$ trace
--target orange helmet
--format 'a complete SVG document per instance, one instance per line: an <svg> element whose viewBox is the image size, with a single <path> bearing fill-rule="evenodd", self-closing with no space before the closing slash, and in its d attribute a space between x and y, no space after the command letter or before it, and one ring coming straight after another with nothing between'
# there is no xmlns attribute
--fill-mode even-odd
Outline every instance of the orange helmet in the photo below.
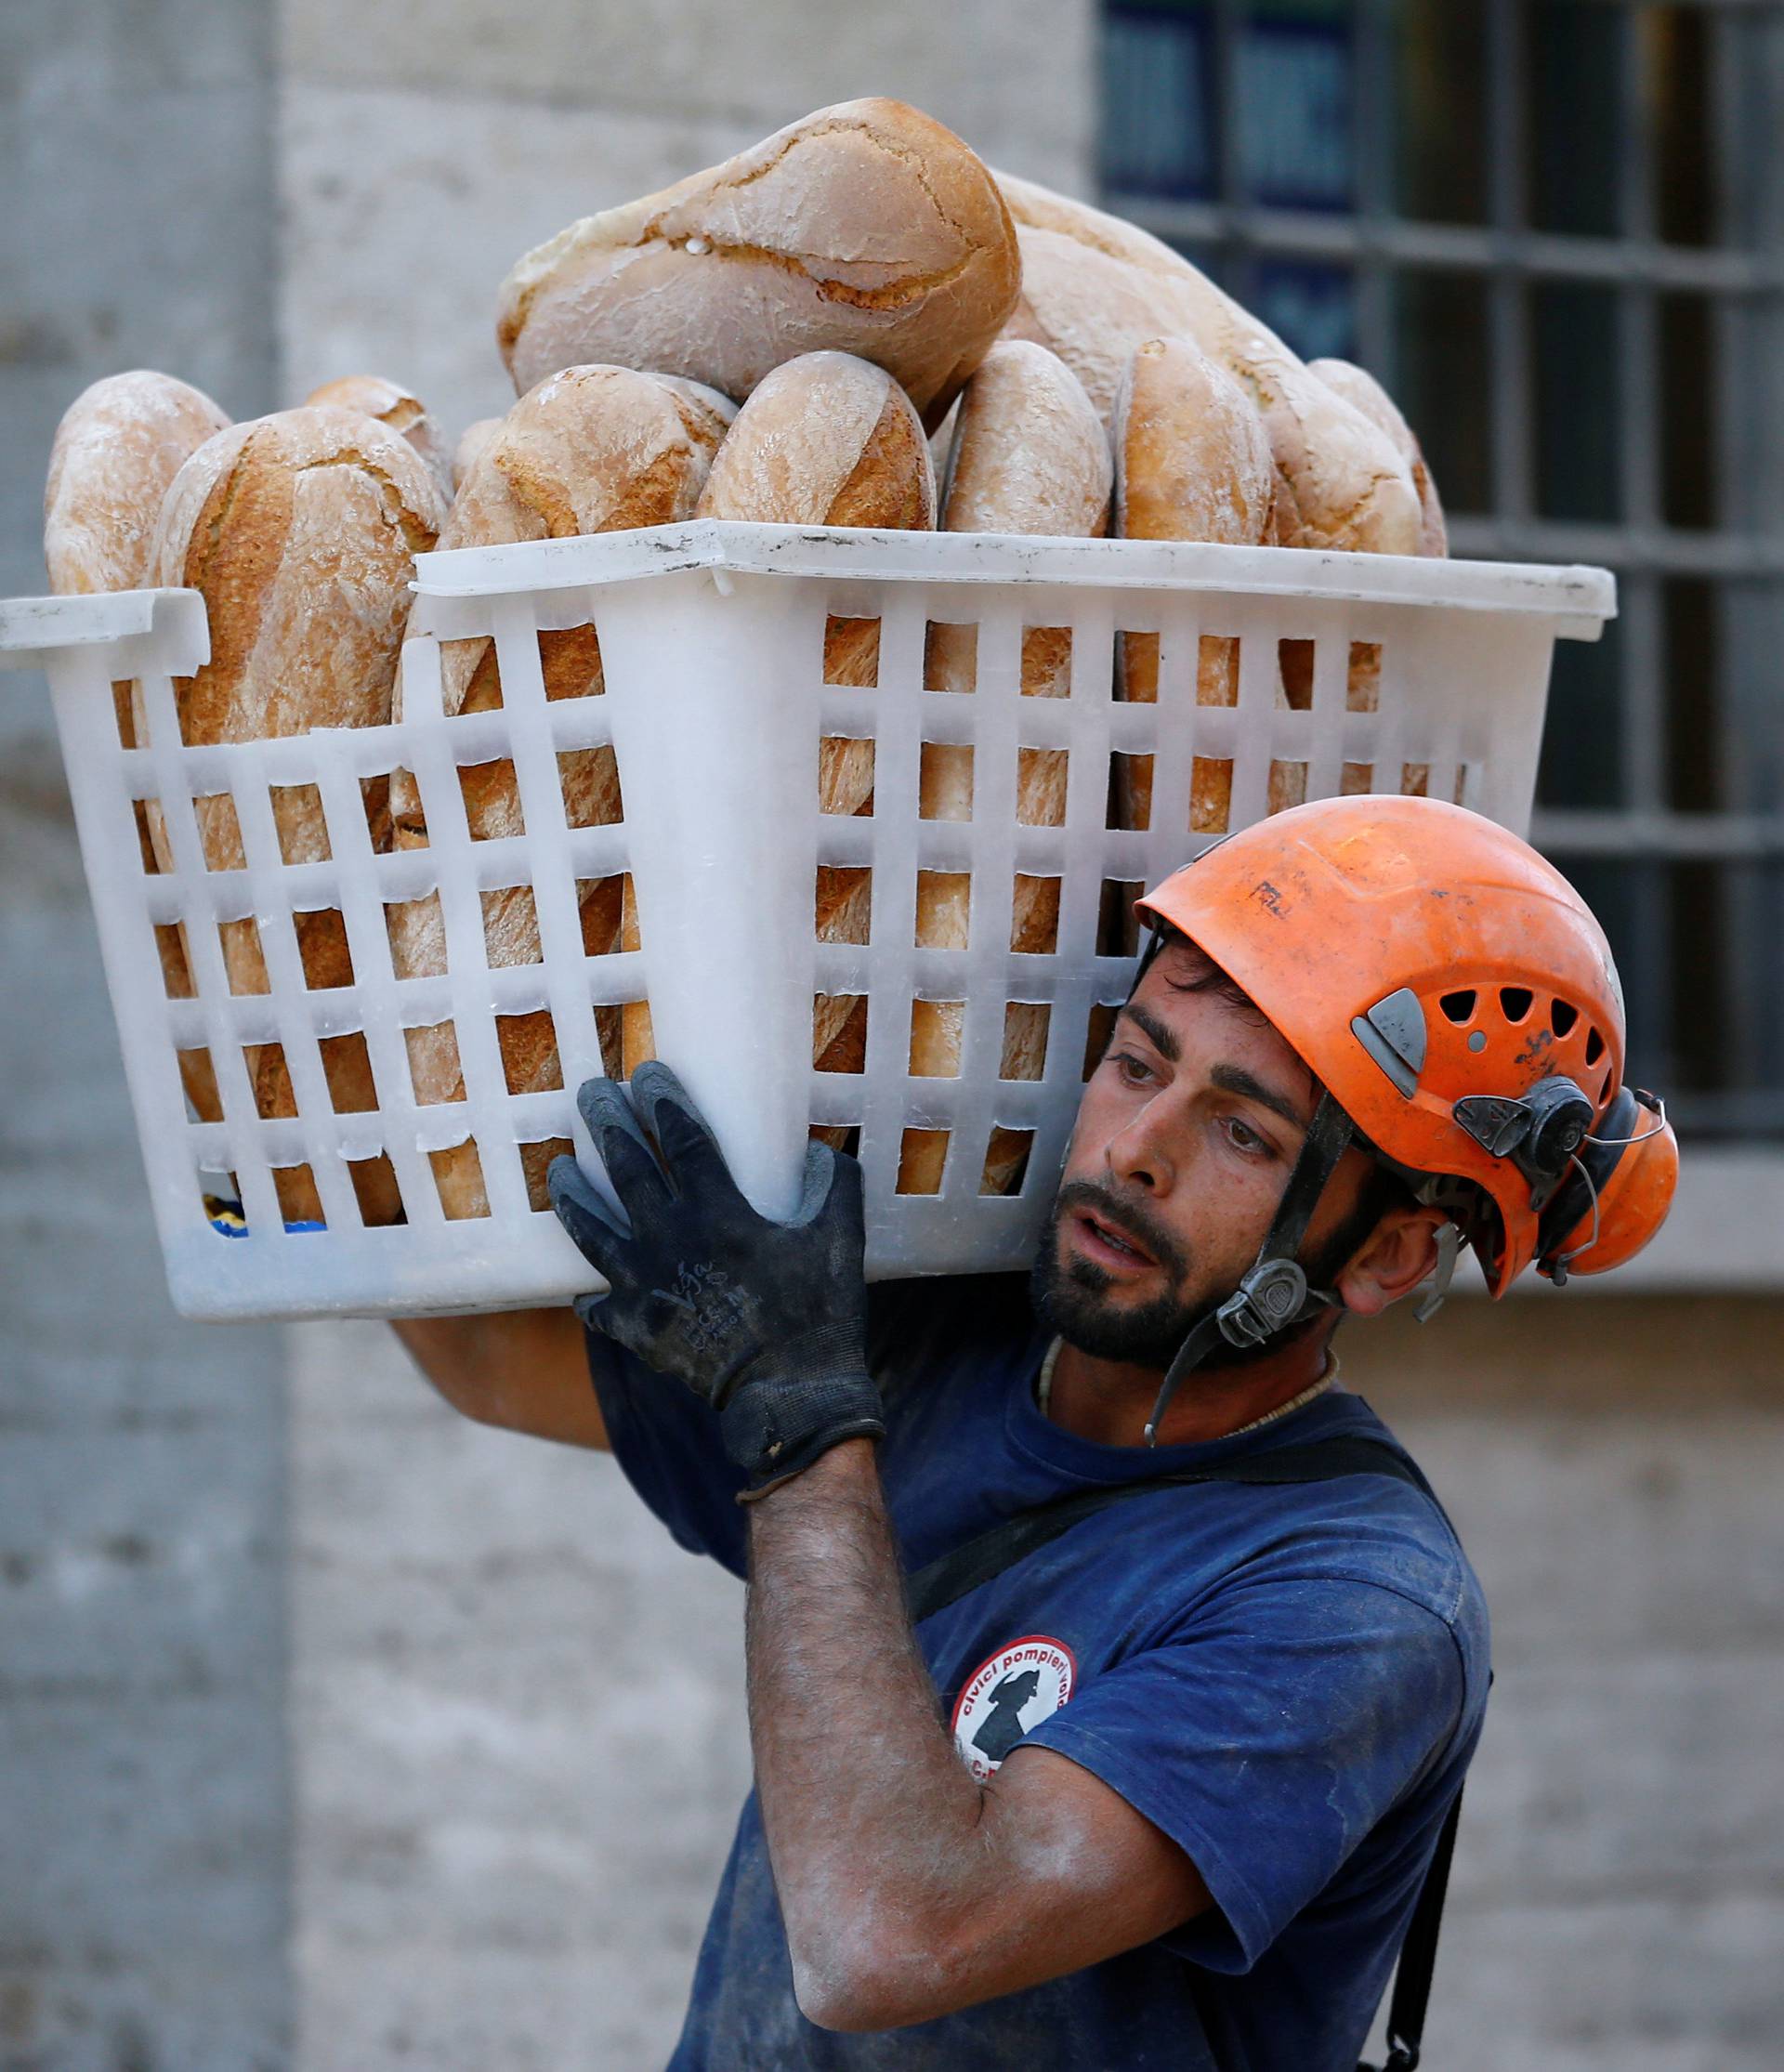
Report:
<svg viewBox="0 0 1784 2072"><path fill-rule="evenodd" d="M1496 1297L1533 1261L1554 1279L1607 1268L1639 1250L1663 1221L1677 1174L1677 1147L1662 1112L1622 1087L1625 1033L1622 994L1602 928L1569 884L1520 838L1473 812L1429 799L1371 794L1314 802L1260 821L1218 843L1137 903L1142 921L1186 935L1252 997L1377 1154L1462 1225Z"/></svg>

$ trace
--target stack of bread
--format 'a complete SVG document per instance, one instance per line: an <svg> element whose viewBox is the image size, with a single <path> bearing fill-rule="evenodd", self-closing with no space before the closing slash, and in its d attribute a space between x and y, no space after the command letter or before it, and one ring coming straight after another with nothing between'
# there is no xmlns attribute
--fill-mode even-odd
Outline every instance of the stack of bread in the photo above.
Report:
<svg viewBox="0 0 1784 2072"><path fill-rule="evenodd" d="M518 261L501 290L496 339L520 400L450 443L417 396L377 376L333 380L295 408L235 426L195 388L141 371L97 383L66 413L52 453L46 502L46 556L59 593L183 584L205 595L212 660L175 691L185 742L227 742L400 718L398 661L415 553L715 518L791 524L1189 540L1432 555L1445 552L1442 511L1415 440L1389 399L1362 370L1331 360L1309 366L1172 249L1113 216L990 170L954 136L909 106L873 98L826 109L660 194L581 220ZM551 1018L544 1009L501 1024L501 1052L512 1093L561 1084ZM608 748L564 757L565 806L574 826L621 820L620 773ZM479 838L522 832L513 765L500 760L463 772L466 812ZM392 910L389 947L398 977L443 971L445 939L437 898ZM541 636L546 697L597 696L604 683L593 628ZM467 714L501 703L492 643L453 642L441 656L446 711ZM868 872L824 866L815 886L820 939L866 940ZM819 776L825 812L872 810L872 742L826 740ZM541 946L530 891L483 895L491 964L537 963ZM821 1069L862 1069L865 1003L824 995L814 1003L813 1059ZM928 744L920 775L925 818L972 817L971 749ZM426 846L419 791L402 770L366 796L376 847ZM916 1003L910 1069L944 1077L959 1070L962 1003ZM585 951L637 946L629 880L580 887ZM454 1030L410 1029L410 1069L421 1102L464 1098ZM339 914L296 917L304 978L311 988L350 984L353 967ZM925 873L917 919L920 943L964 948L969 906L964 880ZM1023 750L1017 816L1028 825L1064 821L1064 752ZM285 860L325 859L329 836L313 786L274 799ZM363 1036L323 1043L330 1097L345 1112L377 1105ZM878 626L833 620L823 666L831 684L873 683ZM1051 948L1057 929L1057 885L1026 878L1016 888L1011 949ZM269 979L255 918L221 922L220 952L233 991L266 991ZM1022 693L1066 695L1069 640L1042 627L1023 638ZM447 1214L488 1213L474 1144L433 1155ZM647 1003L598 1016L608 1069L625 1074L651 1050ZM972 689L971 630L935 626L924 662L929 688ZM1004 1076L1040 1076L1047 1010L1017 1006L1006 1021ZM228 795L198 802L207 866L239 867L242 835ZM259 1113L294 1114L292 1081L278 1044L245 1058ZM939 1133L908 1132L899 1188L933 1193L947 1146ZM1202 702L1237 702L1236 642L1208 637L1199 662ZM1117 694L1157 699L1157 639L1126 636ZM361 1213L374 1224L403 1213L387 1163L353 1168ZM1126 758L1114 804L1123 825L1149 824L1150 764ZM281 1207L295 1221L321 1216L313 1175L300 1166L279 1174ZM1197 766L1192 827L1225 826L1220 767ZM168 992L192 993L192 945L173 929L160 934ZM202 1053L184 1060L188 1095L202 1119L220 1114L215 1073ZM998 1132L984 1174L987 1192L1019 1179L1023 1141ZM141 817L145 868L172 869L169 831L153 805ZM140 738L145 715L122 685L117 716L126 744ZM541 1205L547 1145L523 1148L531 1195ZM1309 686L1284 652L1284 702L1305 703Z"/></svg>

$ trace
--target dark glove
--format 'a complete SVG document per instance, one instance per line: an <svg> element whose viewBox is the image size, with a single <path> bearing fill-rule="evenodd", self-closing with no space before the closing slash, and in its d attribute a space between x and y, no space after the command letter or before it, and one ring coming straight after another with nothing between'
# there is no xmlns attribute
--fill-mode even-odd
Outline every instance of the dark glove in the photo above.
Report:
<svg viewBox="0 0 1784 2072"><path fill-rule="evenodd" d="M627 1233L571 1157L555 1159L546 1176L552 1206L584 1255L611 1283L610 1294L580 1297L573 1306L584 1323L626 1347L655 1370L679 1379L718 1410L726 1451L749 1474L754 1495L803 1471L831 1447L852 1436L884 1437L879 1395L866 1370L864 1250L859 1166L820 1144L809 1147L800 1211L785 1225L760 1216L739 1190L711 1134L673 1072L651 1062L634 1072L630 1094L609 1078L590 1079L579 1089L578 1105L632 1228Z"/></svg>

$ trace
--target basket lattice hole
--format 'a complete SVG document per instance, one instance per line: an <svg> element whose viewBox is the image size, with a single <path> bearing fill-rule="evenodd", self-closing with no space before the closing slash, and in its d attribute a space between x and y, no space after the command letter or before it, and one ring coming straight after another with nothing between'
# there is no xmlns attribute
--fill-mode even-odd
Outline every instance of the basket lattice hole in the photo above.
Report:
<svg viewBox="0 0 1784 2072"><path fill-rule="evenodd" d="M200 1168L196 1176L201 1211L206 1222L223 1237L239 1237L246 1234L247 1226L243 1213L240 1183L235 1174Z"/></svg>
<svg viewBox="0 0 1784 2072"><path fill-rule="evenodd" d="M1308 765L1304 761L1272 760L1269 770L1267 794L1267 811L1272 815L1305 803L1307 795Z"/></svg>
<svg viewBox="0 0 1784 2072"><path fill-rule="evenodd" d="M881 621L873 618L852 618L831 615L826 619L823 664L825 684L854 688L875 688L878 681Z"/></svg>
<svg viewBox="0 0 1784 2072"><path fill-rule="evenodd" d="M1315 642L1305 638L1280 639L1278 644L1279 681L1276 702L1279 707L1295 710L1309 710L1312 704L1315 659Z"/></svg>
<svg viewBox="0 0 1784 2072"><path fill-rule="evenodd" d="M501 708L505 702L500 675L496 644L491 636L485 636L441 641L439 648L439 665L445 709L448 713L471 713Z"/></svg>
<svg viewBox="0 0 1784 2072"><path fill-rule="evenodd" d="M1020 694L1051 698L1068 698L1070 690L1072 636L1069 627L1049 626L1027 626L1022 635Z"/></svg>
<svg viewBox="0 0 1784 2072"><path fill-rule="evenodd" d="M1033 1130L998 1127L992 1130L980 1176L979 1192L981 1196L1010 1196L1019 1193L1027 1174L1034 1139Z"/></svg>
<svg viewBox="0 0 1784 2072"><path fill-rule="evenodd" d="M1373 790L1373 765L1348 761L1341 767L1340 796L1367 794Z"/></svg>
<svg viewBox="0 0 1784 2072"><path fill-rule="evenodd" d="M451 1020L436 1024L407 1028L403 1033L415 1100L420 1105L439 1105L465 1101L466 1095L455 1029Z"/></svg>
<svg viewBox="0 0 1784 2072"><path fill-rule="evenodd" d="M430 846L418 783L410 770L398 767L387 780L361 779L361 800L366 813L368 832L375 853ZM382 814L371 787L380 782L385 785Z"/></svg>
<svg viewBox="0 0 1784 2072"><path fill-rule="evenodd" d="M201 1121L220 1120L222 1109L213 1062L208 1047L203 1045L177 1051L177 1059L182 1085L188 1099Z"/></svg>
<svg viewBox="0 0 1784 2072"><path fill-rule="evenodd" d="M448 967L446 936L439 893L430 891L413 901L385 903L386 921L395 976L400 978L446 976Z"/></svg>
<svg viewBox="0 0 1784 2072"><path fill-rule="evenodd" d="M1476 766L1458 763L1452 794L1452 802L1459 806L1466 806L1475 782Z"/></svg>
<svg viewBox="0 0 1784 2072"><path fill-rule="evenodd" d="M1032 1082L1043 1079L1051 1016L1051 1006L1043 1003L1011 1002L1006 1002L1000 1079L1015 1082Z"/></svg>
<svg viewBox="0 0 1784 2072"><path fill-rule="evenodd" d="M918 871L915 933L915 943L918 948L966 949L970 940L971 873L922 870Z"/></svg>
<svg viewBox="0 0 1784 2072"><path fill-rule="evenodd" d="M374 1111L379 1105L366 1038L360 1030L319 1039L319 1048L332 1106L336 1113L362 1113Z"/></svg>
<svg viewBox="0 0 1784 2072"><path fill-rule="evenodd" d="M1190 833L1224 833L1227 830L1230 814L1234 763L1231 759L1201 756L1193 758L1189 819Z"/></svg>
<svg viewBox="0 0 1784 2072"><path fill-rule="evenodd" d="M271 990L257 923L251 917L217 923L217 930L230 993L241 996L265 994Z"/></svg>
<svg viewBox="0 0 1784 2072"><path fill-rule="evenodd" d="M492 968L542 963L543 957L534 895L530 885L483 890L479 895L487 961Z"/></svg>
<svg viewBox="0 0 1784 2072"><path fill-rule="evenodd" d="M513 1095L562 1090L564 1082L550 1011L542 1009L494 1016L494 1021L507 1093Z"/></svg>
<svg viewBox="0 0 1784 2072"><path fill-rule="evenodd" d="M429 1162L443 1214L447 1220L478 1220L491 1216L480 1156L474 1139L464 1144L428 1153Z"/></svg>
<svg viewBox="0 0 1784 2072"><path fill-rule="evenodd" d="M324 820L320 791L314 783L269 786L269 797L282 859L287 866L332 860L332 851Z"/></svg>
<svg viewBox="0 0 1784 2072"><path fill-rule="evenodd" d="M178 924L155 925L153 929L165 992L169 998L187 999L197 997L182 931Z"/></svg>
<svg viewBox="0 0 1784 2072"><path fill-rule="evenodd" d="M945 1174L951 1133L947 1130L913 1126L903 1129L895 1192L901 1195L933 1196L940 1193Z"/></svg>
<svg viewBox="0 0 1784 2072"><path fill-rule="evenodd" d="M400 1187L392 1163L387 1154L381 1152L361 1160L348 1160L346 1163L362 1223L370 1226L384 1226L401 1221L403 1213Z"/></svg>
<svg viewBox="0 0 1784 2072"><path fill-rule="evenodd" d="M512 759L499 758L485 763L459 766L458 776L472 841L522 836L526 832L524 816Z"/></svg>
<svg viewBox="0 0 1784 2072"><path fill-rule="evenodd" d="M282 1044L275 1042L243 1047L243 1061L258 1116L264 1120L288 1119L298 1112Z"/></svg>
<svg viewBox="0 0 1784 2072"><path fill-rule="evenodd" d="M1373 713L1379 709L1382 649L1380 643L1359 641L1349 644L1346 682L1346 710Z"/></svg>
<svg viewBox="0 0 1784 2072"><path fill-rule="evenodd" d="M294 1166L270 1168L282 1219L288 1235L297 1235L317 1232L326 1228L326 1217L311 1170L307 1163Z"/></svg>
<svg viewBox="0 0 1784 2072"><path fill-rule="evenodd" d="M591 748L558 752L557 758L559 785L568 826L574 829L620 824L623 819L623 806L615 752L609 743Z"/></svg>
<svg viewBox="0 0 1784 2072"><path fill-rule="evenodd" d="M1018 873L1014 878L1010 951L1029 954L1050 954L1057 950L1061 883L1059 876Z"/></svg>
<svg viewBox="0 0 1784 2072"><path fill-rule="evenodd" d="M1157 702L1161 661L1161 636L1158 631L1122 632L1116 635L1114 685L1116 699L1130 702Z"/></svg>
<svg viewBox="0 0 1784 2072"><path fill-rule="evenodd" d="M1423 797L1429 794L1430 767L1427 763L1403 763L1399 789L1403 795Z"/></svg>
<svg viewBox="0 0 1784 2072"><path fill-rule="evenodd" d="M132 801L133 815L137 831L141 867L146 874L157 875L164 874L164 867L155 846L149 802L141 799Z"/></svg>
<svg viewBox="0 0 1784 2072"><path fill-rule="evenodd" d="M1069 758L1068 750L1025 747L1017 750L1017 817L1019 824L1056 827L1065 825Z"/></svg>
<svg viewBox="0 0 1784 2072"><path fill-rule="evenodd" d="M820 742L819 804L821 814L869 817L872 816L876 746L874 740L845 736L825 736Z"/></svg>
<svg viewBox="0 0 1784 2072"><path fill-rule="evenodd" d="M584 955L601 956L616 953L620 950L624 905L625 879L623 873L575 881Z"/></svg>
<svg viewBox="0 0 1784 2072"><path fill-rule="evenodd" d="M912 1001L908 1069L914 1078L955 1078L960 1073L964 1002L918 999Z"/></svg>
<svg viewBox="0 0 1784 2072"><path fill-rule="evenodd" d="M931 692L970 693L976 688L978 627L974 623L929 622L925 634L924 688Z"/></svg>
<svg viewBox="0 0 1784 2072"><path fill-rule="evenodd" d="M1082 1075L1082 1080L1087 1082L1094 1074L1107 1052L1120 1009L1118 1004L1098 1003L1092 1005L1088 1016Z"/></svg>
<svg viewBox="0 0 1784 2072"><path fill-rule="evenodd" d="M336 909L294 913L293 920L306 986L311 990L325 990L353 985L354 970L343 916Z"/></svg>
<svg viewBox="0 0 1784 2072"><path fill-rule="evenodd" d="M868 1019L868 1001L864 996L819 993L813 995L813 1024L812 1055L815 1069L823 1072L855 1074L864 1071Z"/></svg>
<svg viewBox="0 0 1784 2072"><path fill-rule="evenodd" d="M387 854L396 846L393 815L393 776L387 773L360 778L361 803L370 845L374 854ZM409 846L426 846L426 830L424 821L420 828L421 841Z"/></svg>
<svg viewBox="0 0 1784 2072"><path fill-rule="evenodd" d="M521 1161L530 1208L535 1213L551 1211L546 1177L551 1164L559 1156L573 1156L574 1147L571 1139L559 1136L537 1142L523 1143L520 1147Z"/></svg>
<svg viewBox="0 0 1784 2072"><path fill-rule="evenodd" d="M536 639L541 681L547 701L604 695L604 674L596 628L591 623L540 631Z"/></svg>
<svg viewBox="0 0 1784 2072"><path fill-rule="evenodd" d="M232 795L229 792L194 797L193 807L205 870L221 872L243 868L245 859L238 815Z"/></svg>
<svg viewBox="0 0 1784 2072"><path fill-rule="evenodd" d="M1153 754L1115 751L1111 753L1107 801L1106 826L1110 829L1148 830L1151 824L1152 789L1155 759Z"/></svg>
<svg viewBox="0 0 1784 2072"><path fill-rule="evenodd" d="M1239 703L1240 641L1236 636L1201 635L1199 639L1197 678L1197 704L1214 707L1233 707Z"/></svg>
<svg viewBox="0 0 1784 2072"><path fill-rule="evenodd" d="M137 687L133 679L115 680L112 685L114 715L120 746L127 750L138 745L138 741L135 702Z"/></svg>
<svg viewBox="0 0 1784 2072"><path fill-rule="evenodd" d="M974 750L968 745L924 741L921 748L920 782L920 817L926 820L970 821L972 815L974 786Z"/></svg>
<svg viewBox="0 0 1784 2072"><path fill-rule="evenodd" d="M1138 951L1139 925L1134 904L1144 889L1142 881L1103 880L1099 903L1096 954L1110 956L1131 956Z"/></svg>
<svg viewBox="0 0 1784 2072"><path fill-rule="evenodd" d="M872 902L872 872L870 868L820 865L815 875L815 932L819 941L866 945L869 941Z"/></svg>
<svg viewBox="0 0 1784 2072"><path fill-rule="evenodd" d="M840 1154L859 1158L861 1133L859 1125L814 1124L808 1129L808 1138L811 1142L826 1144Z"/></svg>
<svg viewBox="0 0 1784 2072"><path fill-rule="evenodd" d="M597 1043L603 1075L620 1080L625 1076L623 1055L623 1017L627 1007L640 1007L642 1003L602 1003L593 1009Z"/></svg>

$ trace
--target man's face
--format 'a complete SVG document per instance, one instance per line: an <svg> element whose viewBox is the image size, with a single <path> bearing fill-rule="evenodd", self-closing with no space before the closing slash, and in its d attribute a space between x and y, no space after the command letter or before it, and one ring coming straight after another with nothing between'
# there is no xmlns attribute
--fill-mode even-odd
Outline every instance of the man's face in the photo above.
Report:
<svg viewBox="0 0 1784 2072"><path fill-rule="evenodd" d="M1189 1330L1233 1290L1253 1261L1276 1212L1319 1098L1317 1080L1282 1038L1198 950L1175 938L1158 954L1116 1023L1108 1050L1084 1091L1056 1206L1036 1261L1034 1279L1042 1313L1066 1341L1100 1358L1167 1366ZM1342 1160L1310 1227L1304 1255L1330 1272L1342 1263L1320 1258L1320 1244L1345 1225L1369 1171L1366 1156L1353 1148ZM1222 1346L1207 1364L1219 1366L1244 1357Z"/></svg>

